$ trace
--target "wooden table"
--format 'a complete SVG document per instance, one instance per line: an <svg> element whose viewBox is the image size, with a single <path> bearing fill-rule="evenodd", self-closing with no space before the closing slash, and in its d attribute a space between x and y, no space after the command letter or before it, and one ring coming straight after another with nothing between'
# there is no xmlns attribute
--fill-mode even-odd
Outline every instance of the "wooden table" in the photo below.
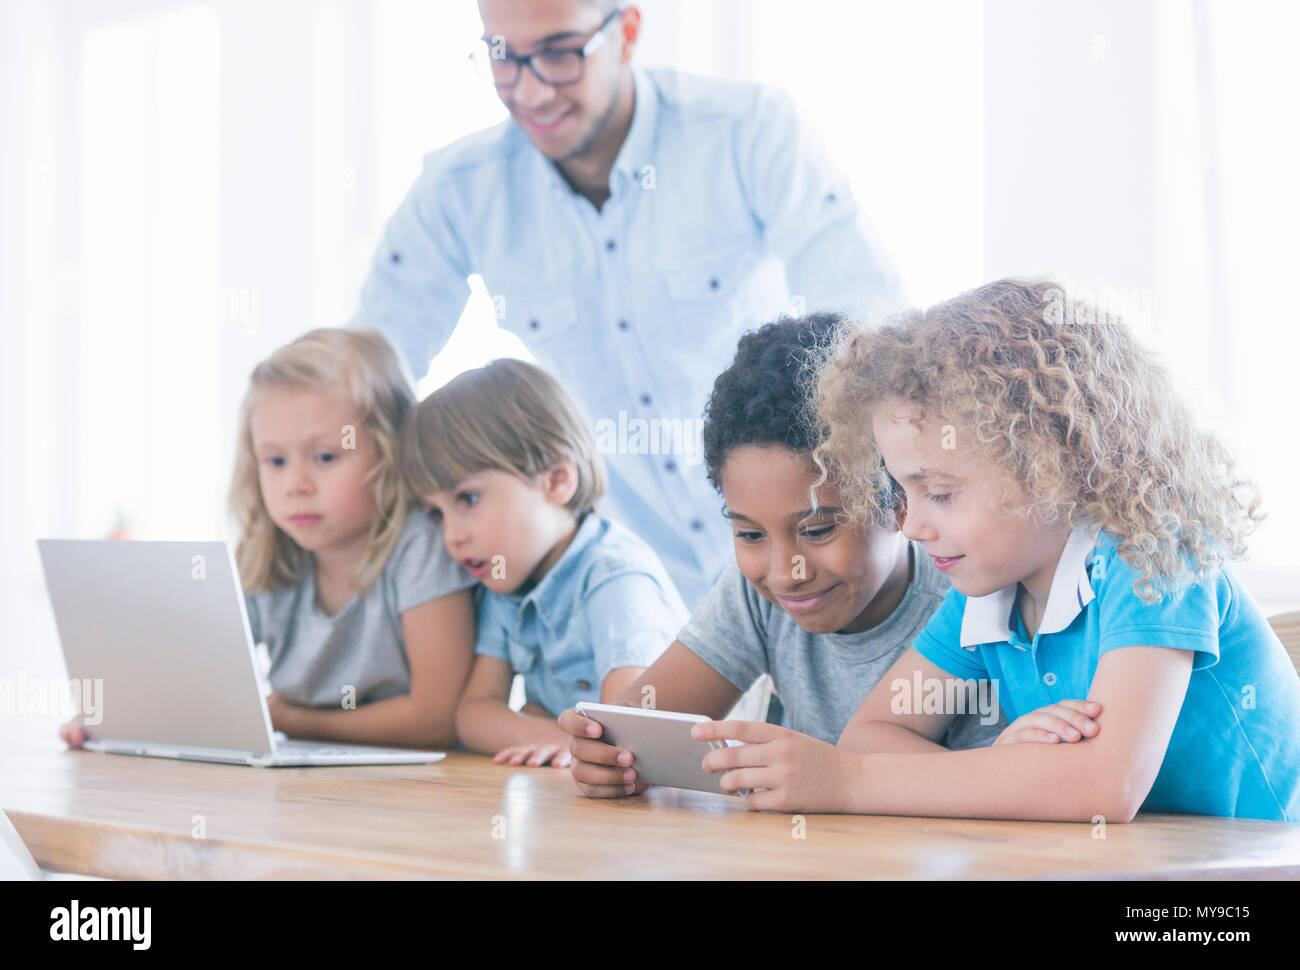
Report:
<svg viewBox="0 0 1300 970"><path fill-rule="evenodd" d="M793 816L748 812L738 798L662 789L612 802L580 797L567 770L504 768L480 757L457 753L432 766L266 769L67 751L47 735L45 740L0 750L0 803L43 868L107 877L163 879L362 878L908 879L923 878L1300 878L1300 825L1175 815L1141 815L1133 823L1108 825L1102 840L1091 825L814 815L804 817L802 839Z"/></svg>

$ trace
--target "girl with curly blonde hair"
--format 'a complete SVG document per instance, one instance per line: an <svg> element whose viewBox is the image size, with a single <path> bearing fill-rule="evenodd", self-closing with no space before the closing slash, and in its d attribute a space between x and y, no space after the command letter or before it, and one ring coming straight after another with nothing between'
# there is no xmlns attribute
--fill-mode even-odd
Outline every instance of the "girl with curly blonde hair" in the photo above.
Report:
<svg viewBox="0 0 1300 970"><path fill-rule="evenodd" d="M817 413L830 430L815 458L838 482L842 504L861 517L888 515L880 497L901 486L906 500L901 531L924 546L954 586L921 634L867 698L832 749L816 748L781 732L714 724L699 734L758 743L709 754L705 766L725 770L723 788L767 789L765 808L1020 819L1130 821L1139 809L1300 821L1300 676L1231 565L1260 517L1252 487L1237 475L1229 453L1212 435L1197 429L1164 370L1121 323L1071 299L1054 281L1003 279L877 328L847 328L824 356ZM957 714L963 694L953 683L992 681L1010 725L990 748L950 753L934 743Z"/></svg>

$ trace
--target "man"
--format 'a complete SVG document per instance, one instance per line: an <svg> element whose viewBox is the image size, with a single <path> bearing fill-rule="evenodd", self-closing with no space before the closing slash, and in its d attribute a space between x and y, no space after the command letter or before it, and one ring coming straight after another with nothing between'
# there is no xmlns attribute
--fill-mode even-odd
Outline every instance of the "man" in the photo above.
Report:
<svg viewBox="0 0 1300 970"><path fill-rule="evenodd" d="M394 342L419 376L451 335L469 295L467 276L482 275L502 325L520 336L541 364L559 376L585 408L610 469L607 511L647 540L660 555L689 607L701 600L732 556L730 531L704 474L698 436L700 416L714 378L730 361L742 332L783 313L837 308L866 315L892 307L898 299L896 279L862 218L847 185L785 95L764 86L706 80L673 71L633 69L630 61L639 35L640 11L608 0L478 0L485 33L477 55L512 119L426 155L423 172L387 226L353 324L376 326Z"/></svg>

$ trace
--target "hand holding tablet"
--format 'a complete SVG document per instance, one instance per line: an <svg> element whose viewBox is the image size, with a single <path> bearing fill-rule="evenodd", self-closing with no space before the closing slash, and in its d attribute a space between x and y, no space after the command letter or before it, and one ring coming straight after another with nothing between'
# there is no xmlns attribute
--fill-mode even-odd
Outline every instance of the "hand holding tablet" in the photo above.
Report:
<svg viewBox="0 0 1300 970"><path fill-rule="evenodd" d="M574 707L575 713L601 724L602 734L597 742L625 749L633 755L632 767L636 772L637 786L653 785L725 794L719 783L720 774L712 774L702 769L701 762L708 752L728 745L718 741L703 742L694 740L690 733L692 725L711 721L707 716L583 702ZM579 763L575 756L575 779L580 781L577 768ZM735 793L743 796L749 792L740 791Z"/></svg>

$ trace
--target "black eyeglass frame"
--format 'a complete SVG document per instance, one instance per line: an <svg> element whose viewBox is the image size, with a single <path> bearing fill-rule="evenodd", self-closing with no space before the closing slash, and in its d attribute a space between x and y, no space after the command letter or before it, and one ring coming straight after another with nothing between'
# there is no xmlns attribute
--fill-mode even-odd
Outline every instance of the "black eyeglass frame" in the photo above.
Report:
<svg viewBox="0 0 1300 970"><path fill-rule="evenodd" d="M585 75L585 61L603 45L606 31L621 15L628 8L620 6L609 15L580 48L547 48L528 55L519 55L505 51L498 57L494 52L483 58L481 50L469 54L469 59L479 65L488 78L498 89L507 90L517 86L525 65L542 84L553 87L575 84L581 81ZM571 80L555 81L544 77L533 62L535 58L554 54L578 55L578 75ZM517 66L513 80L503 83L497 81L494 75L494 63L511 62Z"/></svg>

